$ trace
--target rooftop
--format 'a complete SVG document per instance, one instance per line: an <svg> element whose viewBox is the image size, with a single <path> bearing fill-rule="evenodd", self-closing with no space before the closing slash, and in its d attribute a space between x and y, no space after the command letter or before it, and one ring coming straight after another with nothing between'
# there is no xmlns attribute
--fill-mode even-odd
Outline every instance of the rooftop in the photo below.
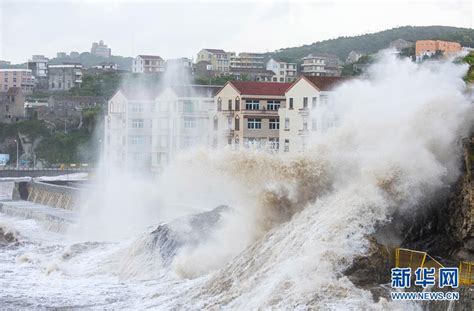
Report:
<svg viewBox="0 0 474 311"><path fill-rule="evenodd" d="M229 84L229 83L243 95L256 95L281 96L285 96L285 91L293 84L291 83L267 82L261 82L239 81L230 81L225 85Z"/></svg>
<svg viewBox="0 0 474 311"><path fill-rule="evenodd" d="M210 49L204 48L206 49L202 49L205 50L211 53L220 54L225 54L226 52L224 50L220 49Z"/></svg>
<svg viewBox="0 0 474 311"><path fill-rule="evenodd" d="M160 56L152 55L139 55L136 57L139 57L145 59L152 59L163 60Z"/></svg>
<svg viewBox="0 0 474 311"><path fill-rule="evenodd" d="M302 77L309 81L312 84L317 88L322 91L326 91L330 90L339 84L343 82L348 80L348 78L344 77L339 77L317 76L309 76L303 75Z"/></svg>

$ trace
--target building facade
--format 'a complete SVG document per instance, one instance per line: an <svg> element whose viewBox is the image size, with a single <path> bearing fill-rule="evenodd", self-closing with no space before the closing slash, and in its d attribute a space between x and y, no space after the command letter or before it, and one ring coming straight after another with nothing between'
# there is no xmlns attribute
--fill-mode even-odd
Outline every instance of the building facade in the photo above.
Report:
<svg viewBox="0 0 474 311"><path fill-rule="evenodd" d="M103 40L100 40L98 43L93 41L91 49L91 54L107 58L111 56L111 49L105 44L104 44ZM72 57L72 53L71 51L71 55Z"/></svg>
<svg viewBox="0 0 474 311"><path fill-rule="evenodd" d="M414 43L400 38L390 42L389 47L390 48L395 49L398 51L400 51L406 48L409 48L413 46L414 44Z"/></svg>
<svg viewBox="0 0 474 311"><path fill-rule="evenodd" d="M60 64L56 65L48 65L49 81L49 90L54 91L65 91L70 89L73 87L80 87L82 83L83 69L82 64Z"/></svg>
<svg viewBox="0 0 474 311"><path fill-rule="evenodd" d="M244 68L261 69L265 69L264 56L262 53L255 53L243 52L236 55L234 54L230 56L230 70Z"/></svg>
<svg viewBox="0 0 474 311"><path fill-rule="evenodd" d="M416 60L421 61L424 56L430 56L434 55L437 51L441 51L445 57L456 53L461 52L462 48L460 44L456 42L452 42L437 40L416 40L415 50Z"/></svg>
<svg viewBox="0 0 474 311"><path fill-rule="evenodd" d="M230 70L230 60L231 56L235 55L235 53L226 52L221 49L202 49L197 55L196 62L205 61L210 63L212 67L212 70L217 72L220 74L227 74Z"/></svg>
<svg viewBox="0 0 474 311"><path fill-rule="evenodd" d="M328 108L330 104L331 94L331 90L345 80L345 78L338 77L305 76L303 75L288 88L285 94L286 98L286 105L282 105L278 112L281 125L279 130L280 146L280 152L296 152L304 150L308 144L312 132L323 132L334 125L336 121L335 117Z"/></svg>
<svg viewBox="0 0 474 311"><path fill-rule="evenodd" d="M0 91L6 92L9 88L13 88L17 87L21 89L22 92L27 94L32 92L35 82L34 77L32 74L32 70L28 69L0 69Z"/></svg>
<svg viewBox="0 0 474 311"><path fill-rule="evenodd" d="M213 96L220 87L216 86L174 86L142 92L132 92L121 89L109 100L105 126L105 160L112 165L123 168L140 168L147 172L160 173L173 158L181 152L195 146L209 144L209 114L213 109L214 101Z"/></svg>
<svg viewBox="0 0 474 311"><path fill-rule="evenodd" d="M278 109L285 104L285 91L292 83L266 82L229 81L220 89L214 98L215 108L211 115L210 135L212 138L212 145L216 147L231 146L238 149L241 146L251 148L267 148L271 150L278 150L279 146L279 130L280 126L278 113Z"/></svg>
<svg viewBox="0 0 474 311"><path fill-rule="evenodd" d="M272 78L272 82L291 82L297 79L297 63L289 63L278 60L271 58L266 64L266 69L274 72L274 77Z"/></svg>
<svg viewBox="0 0 474 311"><path fill-rule="evenodd" d="M11 87L5 92L0 92L0 123L14 123L25 119L25 97L20 87Z"/></svg>
<svg viewBox="0 0 474 311"><path fill-rule="evenodd" d="M173 86L165 88L157 97L154 104L154 111L152 115L151 168L153 172L158 173L162 172L166 165L180 153L194 147L209 145L209 113L213 110L214 102L214 96L220 88L219 86L212 86L189 85L185 86Z"/></svg>
<svg viewBox="0 0 474 311"><path fill-rule="evenodd" d="M165 63L163 59L159 56L151 55L139 55L133 60L132 69L132 73L157 73L165 71Z"/></svg>
<svg viewBox="0 0 474 311"><path fill-rule="evenodd" d="M348 57L346 59L346 63L350 64L353 63L357 62L361 57L365 55L364 53L358 51L352 50L348 55Z"/></svg>
<svg viewBox="0 0 474 311"><path fill-rule="evenodd" d="M319 76L340 76L342 72L339 59L336 55L321 53L316 54L310 54L302 59L302 72L304 75Z"/></svg>

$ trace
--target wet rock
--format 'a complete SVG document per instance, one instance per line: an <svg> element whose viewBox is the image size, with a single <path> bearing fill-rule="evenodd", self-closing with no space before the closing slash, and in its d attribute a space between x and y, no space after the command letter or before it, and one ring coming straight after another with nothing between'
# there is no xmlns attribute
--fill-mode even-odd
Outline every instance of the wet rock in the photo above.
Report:
<svg viewBox="0 0 474 311"><path fill-rule="evenodd" d="M387 247L380 244L373 237L369 237L369 242L370 244L366 255L355 258L350 268L343 273L357 286L370 290L372 293L374 301L378 301L380 297L388 297L388 291L379 285L391 282L390 281L390 270L393 266L393 251Z"/></svg>
<svg viewBox="0 0 474 311"><path fill-rule="evenodd" d="M453 255L454 259L458 260L459 261L474 261L474 252L473 252L466 248L463 247L456 250Z"/></svg>
<svg viewBox="0 0 474 311"><path fill-rule="evenodd" d="M1 227L0 228L0 246L4 246L18 243L17 233L16 232L8 231Z"/></svg>

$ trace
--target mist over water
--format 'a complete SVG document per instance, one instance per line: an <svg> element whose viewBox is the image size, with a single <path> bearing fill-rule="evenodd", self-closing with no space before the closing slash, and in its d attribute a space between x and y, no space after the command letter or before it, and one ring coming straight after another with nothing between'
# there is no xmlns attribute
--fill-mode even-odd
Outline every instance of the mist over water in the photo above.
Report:
<svg viewBox="0 0 474 311"><path fill-rule="evenodd" d="M329 113L336 120L335 126L322 133L314 133L308 148L304 152L293 154L270 154L264 151L197 148L181 153L156 180L107 169L97 176L98 191L86 200L77 225L67 236L77 243L39 257L61 261L57 267L70 279L83 282L92 288L112 288L116 277L127 289L110 289L111 298L133 289L140 298L128 302L115 299L115 307L208 308L223 306L234 309L317 307L324 308L370 308L377 309L416 308L412 305L401 306L384 300L374 303L370 292L355 287L342 273L356 256L364 254L368 245L367 238L380 225L388 222L396 211L409 213L437 191L451 184L459 176L460 140L468 132L474 121L473 105L465 96L465 83L461 80L468 67L449 62L416 64L383 52L366 76L345 82L334 91ZM52 295L59 293L67 282L50 290ZM64 250L71 254L67 261L57 259L64 256ZM207 211L205 219L193 216Z"/></svg>

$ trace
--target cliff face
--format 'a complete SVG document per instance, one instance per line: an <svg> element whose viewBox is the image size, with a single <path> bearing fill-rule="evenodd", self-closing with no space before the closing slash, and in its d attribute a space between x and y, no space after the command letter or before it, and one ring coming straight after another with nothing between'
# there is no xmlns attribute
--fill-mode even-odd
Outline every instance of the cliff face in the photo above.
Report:
<svg viewBox="0 0 474 311"><path fill-rule="evenodd" d="M453 257L458 260L470 261L474 261L474 186L473 177L474 169L473 165L474 159L474 137L471 137L471 139L465 143L465 151L464 155L465 171L464 175L461 179L459 189L454 195L453 199L448 206L448 213L450 214L449 227L449 231L448 232L459 245L457 249L453 250Z"/></svg>

